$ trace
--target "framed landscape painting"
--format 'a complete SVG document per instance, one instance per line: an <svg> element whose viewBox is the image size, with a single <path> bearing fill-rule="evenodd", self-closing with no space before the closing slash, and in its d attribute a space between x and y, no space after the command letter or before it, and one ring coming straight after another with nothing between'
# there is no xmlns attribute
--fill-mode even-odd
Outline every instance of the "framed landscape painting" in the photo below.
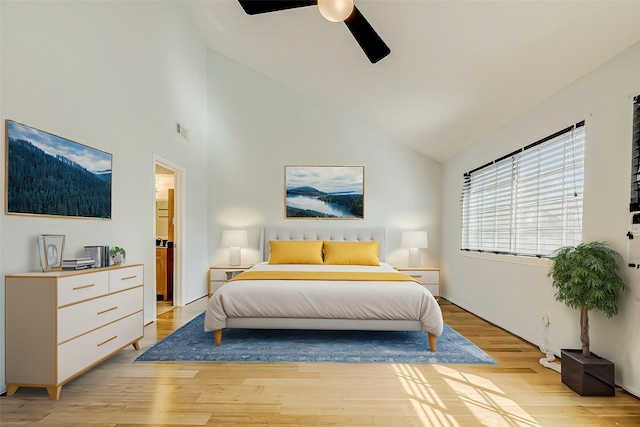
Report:
<svg viewBox="0 0 640 427"><path fill-rule="evenodd" d="M31 127L10 120L6 120L6 200L5 210L6 214L95 218L110 219L112 191L111 179L112 155L107 153Z"/></svg>
<svg viewBox="0 0 640 427"><path fill-rule="evenodd" d="M285 166L285 218L290 219L363 219L364 205L364 166Z"/></svg>

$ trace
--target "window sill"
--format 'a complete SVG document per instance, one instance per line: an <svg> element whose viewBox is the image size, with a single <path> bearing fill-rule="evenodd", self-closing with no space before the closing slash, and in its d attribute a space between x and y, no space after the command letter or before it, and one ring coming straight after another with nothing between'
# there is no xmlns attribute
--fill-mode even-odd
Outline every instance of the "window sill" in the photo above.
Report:
<svg viewBox="0 0 640 427"><path fill-rule="evenodd" d="M482 259L493 261L529 265L550 268L552 264L551 260L547 258L543 258L520 256L515 255L497 254L466 251L461 251L461 255L464 257Z"/></svg>

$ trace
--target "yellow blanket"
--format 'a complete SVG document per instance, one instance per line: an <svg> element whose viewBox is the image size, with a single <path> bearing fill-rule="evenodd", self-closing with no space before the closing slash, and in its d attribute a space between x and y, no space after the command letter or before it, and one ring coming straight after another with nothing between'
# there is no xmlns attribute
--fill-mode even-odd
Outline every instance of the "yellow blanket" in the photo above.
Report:
<svg viewBox="0 0 640 427"><path fill-rule="evenodd" d="M243 272L228 281L243 280L307 280L330 281L410 281L419 282L415 279L403 273L397 272L320 272L298 271L255 271L251 272Z"/></svg>

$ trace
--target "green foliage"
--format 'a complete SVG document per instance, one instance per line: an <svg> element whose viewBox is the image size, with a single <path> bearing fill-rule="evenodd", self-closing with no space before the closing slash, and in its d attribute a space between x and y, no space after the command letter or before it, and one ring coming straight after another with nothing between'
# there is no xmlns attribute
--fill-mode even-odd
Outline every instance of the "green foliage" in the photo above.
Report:
<svg viewBox="0 0 640 427"><path fill-rule="evenodd" d="M304 217L309 218L337 218L332 215L326 214L312 210L301 209L288 206L286 208L286 218L302 218Z"/></svg>
<svg viewBox="0 0 640 427"><path fill-rule="evenodd" d="M615 258L621 258L620 254L615 251L601 241L560 248L552 254L553 264L548 276L553 277L553 286L557 288L556 300L563 302L570 308L580 309L585 308L590 311L595 309L601 311L610 318L618 313L617 303L620 292L629 289L618 274L619 267Z"/></svg>
<svg viewBox="0 0 640 427"><path fill-rule="evenodd" d="M557 290L555 298L569 307L580 310L580 318L582 350L583 356L588 357L590 353L588 311L597 310L603 312L609 319L618 313L618 304L619 295L628 288L618 273L619 266L615 260L621 258L620 254L615 251L602 242L591 243L582 243L576 246L563 247L555 251L550 257L554 262L547 276L553 277L553 285Z"/></svg>
<svg viewBox="0 0 640 427"><path fill-rule="evenodd" d="M349 209L350 213L357 217L362 218L363 216L363 195L327 195L318 197L319 200L329 203L337 204L343 206Z"/></svg>
<svg viewBox="0 0 640 427"><path fill-rule="evenodd" d="M29 142L21 139L9 138L8 145L7 202L8 212L69 216L111 218L111 174L99 176L66 159L49 155Z"/></svg>
<svg viewBox="0 0 640 427"><path fill-rule="evenodd" d="M117 255L118 254L122 254L123 258L124 257L126 256L126 252L125 249L117 246L110 248L110 254L112 257Z"/></svg>

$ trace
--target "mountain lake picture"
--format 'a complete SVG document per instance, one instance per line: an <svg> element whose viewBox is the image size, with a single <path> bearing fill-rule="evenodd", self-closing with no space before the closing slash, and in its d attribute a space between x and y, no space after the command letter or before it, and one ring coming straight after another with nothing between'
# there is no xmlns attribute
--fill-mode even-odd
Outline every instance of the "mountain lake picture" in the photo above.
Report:
<svg viewBox="0 0 640 427"><path fill-rule="evenodd" d="M286 210L285 217L289 219L295 218L302 219L363 219L364 166L285 166L285 187L286 193L285 202Z"/></svg>
<svg viewBox="0 0 640 427"><path fill-rule="evenodd" d="M112 192L111 179L112 155L107 153L7 119L6 124L7 148L7 201L6 208L8 214L40 215L74 217L98 218L111 219L111 200Z"/></svg>

